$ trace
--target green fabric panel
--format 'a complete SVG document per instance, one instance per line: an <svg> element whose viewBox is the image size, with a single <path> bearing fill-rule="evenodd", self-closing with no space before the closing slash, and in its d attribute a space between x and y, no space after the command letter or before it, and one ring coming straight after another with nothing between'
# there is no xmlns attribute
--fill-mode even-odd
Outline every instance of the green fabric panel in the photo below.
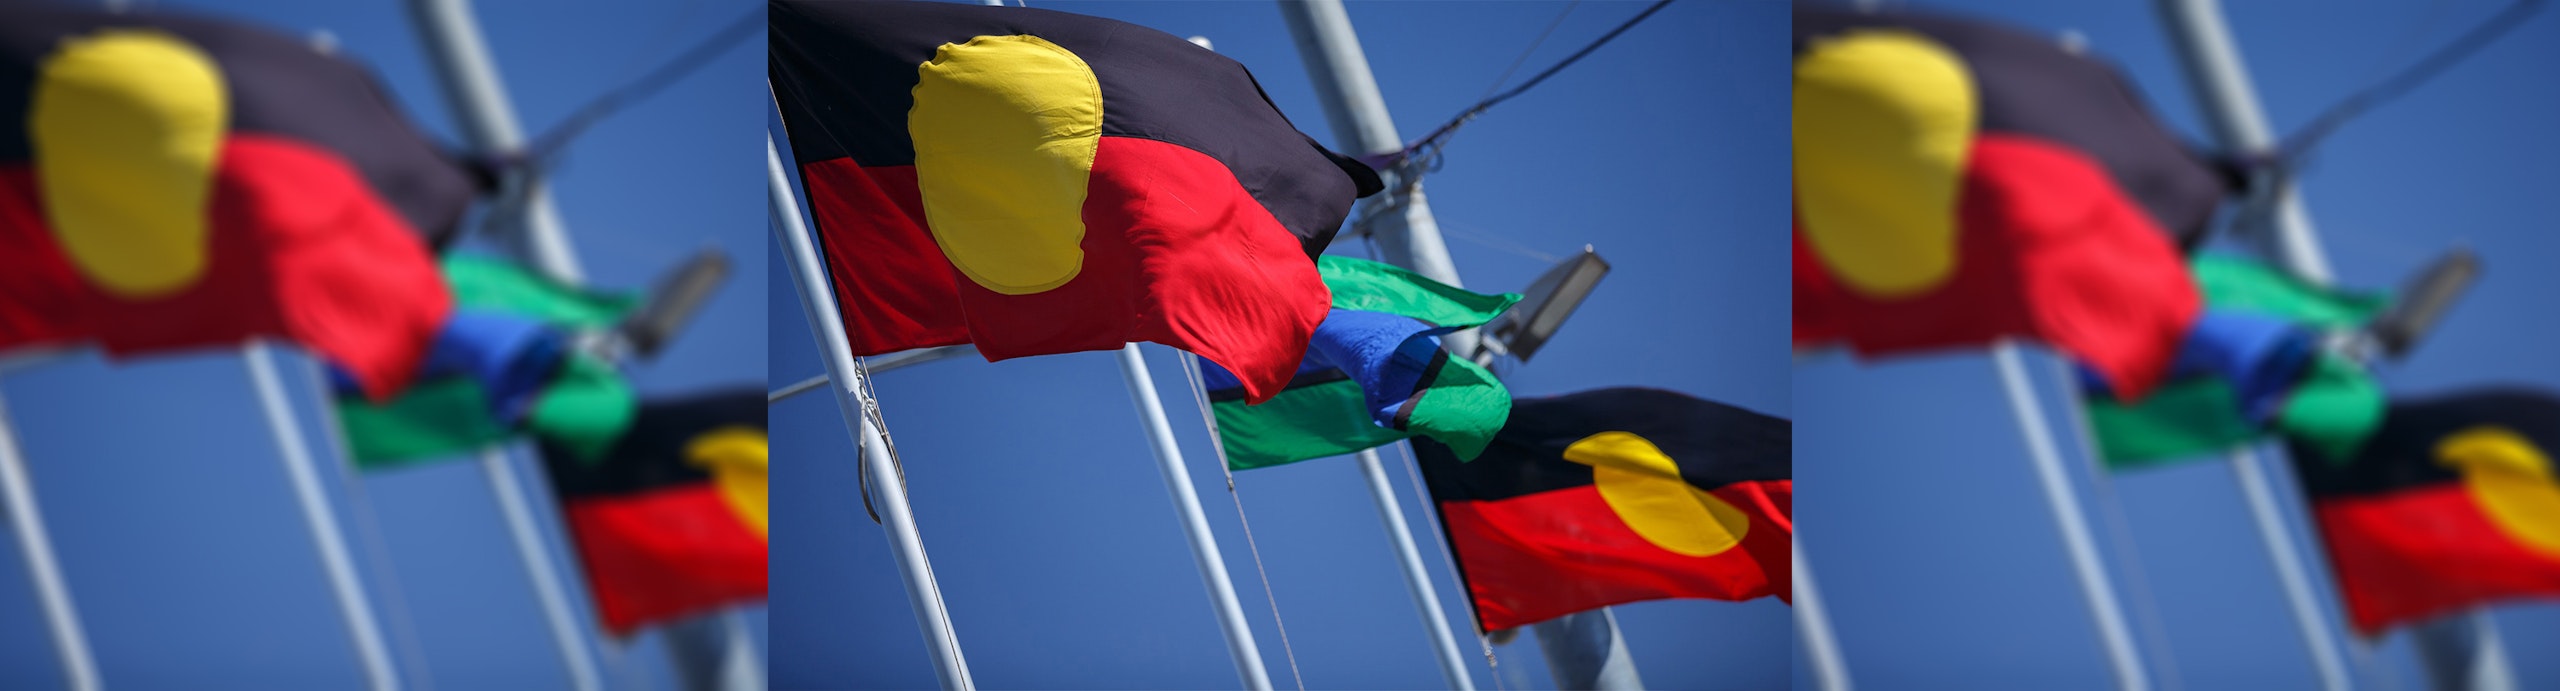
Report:
<svg viewBox="0 0 2560 691"><path fill-rule="evenodd" d="M1406 425L1409 432L1427 436L1450 447L1461 461L1470 461L1478 457L1507 421L1512 402L1507 390L1492 373L1472 362L1451 357L1414 406Z"/></svg>
<svg viewBox="0 0 2560 691"><path fill-rule="evenodd" d="M1363 394L1356 382L1344 380L1286 390L1262 404L1249 406L1240 400L1213 404L1212 409L1231 470L1246 470L1350 453L1407 438L1410 434L1376 425L1366 412Z"/></svg>
<svg viewBox="0 0 2560 691"><path fill-rule="evenodd" d="M523 316L570 329L611 327L638 303L636 297L591 292L558 284L514 264L490 258L456 255L443 260L441 270L458 306Z"/></svg>
<svg viewBox="0 0 2560 691"><path fill-rule="evenodd" d="M2317 447L2329 458L2343 462L2354 457L2381 422L2388 404L2382 387L2358 364L2340 356L2324 355L2314 363L2273 424L2284 435Z"/></svg>
<svg viewBox="0 0 2560 691"><path fill-rule="evenodd" d="M503 440L509 432L488 417L486 395L477 383L468 379L449 379L415 384L404 395L379 405L357 397L340 398L335 407L357 467L367 471L409 466L423 461L451 459L476 448Z"/></svg>
<svg viewBox="0 0 2560 691"><path fill-rule="evenodd" d="M1320 273L1331 292L1333 308L1389 313L1410 317L1438 326L1470 327L1483 324L1518 302L1522 296L1516 293L1485 295L1446 285L1392 265L1342 256L1324 255L1318 261Z"/></svg>
<svg viewBox="0 0 2560 691"><path fill-rule="evenodd" d="M596 461L627 431L637 414L638 400L636 392L611 364L589 355L579 354L567 361L527 414L526 427L535 435L570 450L581 461Z"/></svg>
<svg viewBox="0 0 2560 691"><path fill-rule="evenodd" d="M2225 256L2208 255L2194 259L2190 269L2193 278L2212 307L2281 317L2311 327L2334 329L2354 328L2370 320L2388 305L2389 297L2384 293L2353 293L2330 290L2299 281L2272 267L2250 260Z"/></svg>
<svg viewBox="0 0 2560 691"><path fill-rule="evenodd" d="M2086 413L2106 464L2112 470L2120 471L2200 458L2206 454L2250 441L2257 432L2238 417L2236 395L2227 383L2216 378L2175 382L2161 387L2138 403L2128 405L2111 400L2093 397L2086 402Z"/></svg>

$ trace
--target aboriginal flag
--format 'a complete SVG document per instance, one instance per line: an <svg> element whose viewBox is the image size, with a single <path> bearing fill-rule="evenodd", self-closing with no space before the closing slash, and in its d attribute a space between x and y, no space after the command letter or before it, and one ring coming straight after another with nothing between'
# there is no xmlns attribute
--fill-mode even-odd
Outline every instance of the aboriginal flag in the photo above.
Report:
<svg viewBox="0 0 2560 691"><path fill-rule="evenodd" d="M2102 62L2067 51L2054 40L1986 24L1902 13L1863 14L1798 6L1794 18L1795 87L1794 339L1799 346L1842 344L1868 356L1981 345L2006 337L2037 338L2093 368L2127 399L2138 399L2163 375L2201 305L2181 265L2179 247L2197 242L2226 187L2220 175L2161 128L2124 79Z"/></svg>
<svg viewBox="0 0 2560 691"><path fill-rule="evenodd" d="M2531 597L2560 599L2560 484L2555 484L2550 453L2560 447L2560 399L2547 392L2515 389L2485 389L2424 399L2393 401L2371 440L2356 455L2342 461L2324 454L2318 445L2297 443L2291 448L2355 629L2376 636L2389 627L2495 601Z"/></svg>
<svg viewBox="0 0 2560 691"><path fill-rule="evenodd" d="M1657 389L1616 388L1514 402L1508 421L1481 457L1463 464L1448 447L1418 436L1411 440L1483 630L1506 629L1618 603L1669 598L1748 600L1764 596L1791 597L1791 423L1784 419Z"/></svg>
<svg viewBox="0 0 2560 691"><path fill-rule="evenodd" d="M740 389L644 402L626 434L600 461L590 462L576 451L545 440L542 454L607 631L626 636L638 628L724 606L763 599L767 591L767 434L764 392L760 389Z"/></svg>
<svg viewBox="0 0 2560 691"><path fill-rule="evenodd" d="M416 133L361 66L319 51L304 41L254 28L198 18L17 3L0 10L0 347L96 344L117 356L234 344L256 337L285 337L347 370L368 394L380 398L406 383L451 305L430 252L450 234L475 191L467 172Z"/></svg>
<svg viewBox="0 0 2560 691"><path fill-rule="evenodd" d="M771 80L837 290L851 347L857 355L973 342L988 360L1121 347L1125 342L1154 341L1196 353L1238 374L1253 402L1274 396L1297 370L1310 335L1327 314L1327 293L1314 264L1356 199L1380 188L1374 170L1324 149L1289 124L1241 64L1169 34L1120 22L1059 12L935 2L775 2L768 5Z"/></svg>

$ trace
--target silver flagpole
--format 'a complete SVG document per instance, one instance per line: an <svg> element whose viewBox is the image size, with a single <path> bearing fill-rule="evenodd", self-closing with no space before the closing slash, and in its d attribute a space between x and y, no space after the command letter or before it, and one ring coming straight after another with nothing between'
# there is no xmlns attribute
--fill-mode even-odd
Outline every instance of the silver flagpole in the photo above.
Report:
<svg viewBox="0 0 2560 691"><path fill-rule="evenodd" d="M1181 521L1198 569L1207 587L1237 671L1248 690L1268 691L1272 688L1250 628L1223 563L1222 556L1204 514L1182 456L1171 433L1170 425L1138 346L1131 342L1118 351L1118 360L1160 470Z"/></svg>
<svg viewBox="0 0 2560 691"><path fill-rule="evenodd" d="M318 478L314 460L277 371L274 348L260 341L243 348L243 356L302 510L370 685L375 691L393 691L401 686L370 600L350 558L345 537Z"/></svg>
<svg viewBox="0 0 2560 691"><path fill-rule="evenodd" d="M2116 676L2117 686L2124 691L2138 691L2151 686L2124 615L2122 605L2099 556L2083 510L2072 488L2023 364L2019 346L2005 340L1993 347L1993 356L2043 491L2054 515L2076 576Z"/></svg>
<svg viewBox="0 0 2560 691"><path fill-rule="evenodd" d="M1436 652L1445 678L1453 689L1473 691L1472 679L1427 570L1380 459L1374 448L1358 451L1358 462L1371 490L1372 496L1388 529L1390 540L1398 556L1410 594L1414 599Z"/></svg>
<svg viewBox="0 0 2560 691"><path fill-rule="evenodd" d="M927 557L903 483L870 413L876 402L866 397L867 383L850 350L849 341L837 316L841 313L793 193L785 167L769 133L767 137L769 199L772 230L788 254L803 312L826 362L830 385L848 429L859 443L861 468L876 491L882 524L941 685L945 689L974 689Z"/></svg>
<svg viewBox="0 0 2560 691"><path fill-rule="evenodd" d="M1791 539L1791 566L1793 585L1793 607L1799 633L1814 671L1816 688L1822 691L1850 691L1850 679L1818 593L1812 572L1804 559L1799 540Z"/></svg>
<svg viewBox="0 0 2560 691"><path fill-rule="evenodd" d="M17 440L7 416L5 404L0 404L0 501L5 501L11 528L20 545L53 642L61 661L67 687L76 691L94 691L100 687L98 673L75 608L52 549Z"/></svg>
<svg viewBox="0 0 2560 691"><path fill-rule="evenodd" d="M2216 0L2159 0L2157 6L2175 43L2182 67L2219 144L2230 154L2255 156L2273 153L2278 144L2269 127ZM2245 448L2230 455L2231 464L2280 578L2300 631L2328 690L2349 688L2340 642L2318 606L2308 576L2312 570L2293 541L2291 520L2278 502L2273 487L2275 474L2290 478L2291 468L2278 463L2272 471L2261 466L2261 455ZM2268 223L2239 230L2260 241L2296 277L2320 286L2331 283L2333 274L2296 189L2287 182L2273 189ZM2420 646L2424 655L2444 648ZM2491 676L2512 676L2497 668ZM2502 663L2484 653L2482 660Z"/></svg>

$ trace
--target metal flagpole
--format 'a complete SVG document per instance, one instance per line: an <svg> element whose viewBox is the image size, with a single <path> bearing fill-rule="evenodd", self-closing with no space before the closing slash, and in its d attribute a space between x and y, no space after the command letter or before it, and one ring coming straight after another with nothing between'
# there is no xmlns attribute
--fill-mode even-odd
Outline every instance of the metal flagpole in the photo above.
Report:
<svg viewBox="0 0 2560 691"><path fill-rule="evenodd" d="M355 570L334 512L320 484L314 461L276 369L274 348L260 341L243 347L244 358L296 494L296 498L310 528L331 585L372 689L387 691L401 688L370 600Z"/></svg>
<svg viewBox="0 0 2560 691"><path fill-rule="evenodd" d="M2158 6L2178 49L2179 57L2217 140L2228 153L2253 156L2273 153L2278 144L2269 128L2216 0L2160 0ZM2232 466L2284 585L2298 624L2328 689L2349 687L2336 636L2318 608L2307 574L2311 571L2292 539L2293 530L2273 491L2271 474L2291 473L2281 463L2272 471L2262 468L2258 455L2245 449L2231 455ZM2295 188L2286 182L2268 191L2273 212L2264 228L2251 229L2294 276L2321 286L2332 282L2332 272ZM2496 652L2484 646L2478 650L2484 661ZM2421 646L2421 651L2438 651L2444 648ZM2494 636L2483 641L2494 645Z"/></svg>
<svg viewBox="0 0 2560 691"><path fill-rule="evenodd" d="M2043 490L2052 509L2075 572L2121 689L2132 691L2150 688L2147 672L2143 666L2115 590L2100 558L2083 511L2072 488L2023 364L2019 346L2005 340L1992 348L2008 400L2025 440Z"/></svg>
<svg viewBox="0 0 2560 691"><path fill-rule="evenodd" d="M1117 353L1128 389L1138 410L1161 474L1178 512L1198 568L1207 587L1239 675L1248 690L1268 691L1272 688L1250 628L1235 593L1219 549L1202 510L1183 457L1175 443L1169 423L1138 346L1130 342Z"/></svg>
<svg viewBox="0 0 2560 691"><path fill-rule="evenodd" d="M1791 539L1791 562L1793 607L1799 633L1814 671L1816 688L1822 691L1850 691L1850 679L1818 593L1811 569L1804 559L1799 540Z"/></svg>
<svg viewBox="0 0 2560 691"><path fill-rule="evenodd" d="M854 434L860 450L862 468L876 492L883 527L943 689L974 689L925 552L901 477L870 414L876 403L865 396L865 375L854 360L843 326L836 316L841 313L811 239L778 152L769 133L767 137L769 199L773 232L787 252L805 317L823 353L833 393L848 428Z"/></svg>
<svg viewBox="0 0 2560 691"><path fill-rule="evenodd" d="M1397 151L1403 147L1357 37L1340 0L1317 0L1309 2L1280 2L1282 12L1317 90L1339 145L1357 156ZM1374 238L1384 260L1455 288L1463 285L1448 253L1418 180L1402 180L1399 171L1383 171L1388 194L1363 205L1361 226ZM1390 483L1376 467L1375 453L1363 452L1362 459L1373 495L1377 497L1401 556L1406 579L1415 594L1443 670L1453 689L1473 689L1472 679L1447 620L1429 586L1429 577L1421 560L1409 557L1415 550ZM1443 342L1454 356L1472 358L1478 349L1478 334L1471 329L1443 336Z"/></svg>
<svg viewBox="0 0 2560 691"><path fill-rule="evenodd" d="M487 156L519 153L525 141L467 0L411 0L410 8L449 103L474 149ZM493 445L480 451L481 464L544 611L546 622L577 690L594 691L601 688L601 674L588 646L586 627L577 620L568 601L570 589L550 560L549 542L534 515L524 485L502 445ZM521 215L504 220L511 249L549 278L573 286L585 279L557 212L540 178L516 181L525 187ZM679 659L678 665L703 663Z"/></svg>
<svg viewBox="0 0 2560 691"><path fill-rule="evenodd" d="M1379 456L1374 448L1360 450L1357 455L1361 471L1367 479L1374 500L1388 529L1390 540L1399 558L1410 594L1414 598L1438 656L1444 676L1453 689L1473 691L1472 679L1425 566Z"/></svg>
<svg viewBox="0 0 2560 691"><path fill-rule="evenodd" d="M53 642L60 658L67 686L75 691L93 691L100 687L98 673L70 595L53 552L20 450L4 406L0 403L0 501L5 501L10 525L20 545Z"/></svg>

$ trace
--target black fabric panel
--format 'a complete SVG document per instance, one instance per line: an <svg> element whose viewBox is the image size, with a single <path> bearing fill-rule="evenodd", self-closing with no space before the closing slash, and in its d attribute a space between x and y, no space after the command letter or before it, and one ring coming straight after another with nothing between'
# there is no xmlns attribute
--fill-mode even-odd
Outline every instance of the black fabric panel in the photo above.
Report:
<svg viewBox="0 0 2560 691"><path fill-rule="evenodd" d="M465 169L420 135L363 66L312 50L306 41L250 26L153 11L113 14L89 8L41 3L0 6L0 56L0 165L27 162L33 158L27 128L38 65L63 41L109 28L156 28L190 42L217 62L229 89L231 130L293 139L336 153L359 171L376 193L436 247L448 245L477 187Z"/></svg>
<svg viewBox="0 0 2560 691"><path fill-rule="evenodd" d="M2560 455L2560 399L2547 392L2517 388L2488 388L2421 399L2393 400L2379 429L2354 458L2338 463L2310 445L2292 444L2289 449L2306 492L2315 498L2381 494L2462 480L2458 470L2439 463L2435 447L2447 437L2473 427L2491 425L2504 427L2525 437L2547 455Z"/></svg>
<svg viewBox="0 0 2560 691"><path fill-rule="evenodd" d="M758 388L716 391L683 397L643 401L630 429L600 460L581 463L573 453L545 441L541 448L543 462L557 494L569 498L621 495L681 485L710 482L710 472L687 461L685 448L700 434L724 427L738 426L767 430L765 390Z"/></svg>
<svg viewBox="0 0 2560 691"><path fill-rule="evenodd" d="M1238 62L1169 34L1117 21L1041 9L993 7L946 2L812 1L769 3L769 75L798 164L848 157L863 166L912 166L915 156L907 124L919 64L932 60L941 44L963 43L977 36L1034 35L1073 52L1095 72L1103 97L1103 135L1151 139L1188 147L1225 164L1246 190L1298 238L1311 259L1329 243L1357 196L1377 189L1376 175L1364 166L1332 154L1299 131L1265 97L1250 73Z"/></svg>
<svg viewBox="0 0 2560 691"><path fill-rule="evenodd" d="M2216 206L2227 191L2226 182L2214 167L2167 131L2154 117L2141 96L2117 70L2102 61L2064 51L2054 38L2033 35L1993 24L1891 10L1870 14L1798 5L1794 17L1794 49L1800 57L1812 42L1863 27L1899 27L1929 36L1965 59L1979 91L1979 131L2016 133L2067 146L2098 160L2128 197L2140 203L2183 249L2193 250L2201 242Z"/></svg>
<svg viewBox="0 0 2560 691"><path fill-rule="evenodd" d="M1489 501L1587 485L1593 482L1593 468L1563 459L1564 450L1577 440L1606 431L1630 432L1649 440L1675 461L1685 482L1705 490L1741 482L1791 479L1791 421L1658 388L1609 388L1546 398L1516 400L1505 426L1482 455L1473 461L1461 462L1449 448L1421 436L1410 439L1435 501Z"/></svg>

